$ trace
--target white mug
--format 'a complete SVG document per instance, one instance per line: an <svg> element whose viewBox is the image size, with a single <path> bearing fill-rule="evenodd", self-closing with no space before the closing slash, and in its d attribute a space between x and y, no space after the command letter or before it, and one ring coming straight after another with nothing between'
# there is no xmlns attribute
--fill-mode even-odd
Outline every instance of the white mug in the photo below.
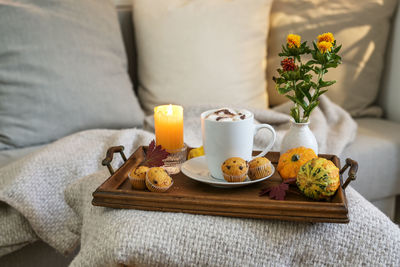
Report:
<svg viewBox="0 0 400 267"><path fill-rule="evenodd" d="M240 157L248 161L252 160L253 143L255 135L259 129L264 128L268 129L272 133L272 137L269 143L260 154L259 153L256 157L264 156L271 148L275 142L276 136L275 130L269 124L254 124L254 115L249 111L245 110L246 114L250 114L245 119L236 121L217 121L206 119L207 115L220 109L205 111L201 115L202 136L207 165L212 176L218 179L224 179L221 169L222 162L231 157Z"/></svg>

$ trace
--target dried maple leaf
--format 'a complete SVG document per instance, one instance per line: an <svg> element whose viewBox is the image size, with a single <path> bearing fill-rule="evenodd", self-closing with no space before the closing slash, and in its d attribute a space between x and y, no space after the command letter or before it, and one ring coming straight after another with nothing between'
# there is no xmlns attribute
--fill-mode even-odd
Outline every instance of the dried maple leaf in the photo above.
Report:
<svg viewBox="0 0 400 267"><path fill-rule="evenodd" d="M262 189L258 196L262 196L265 195L268 193L270 198L278 200L284 200L286 195L286 191L289 190L289 183L293 182L297 179L287 179L280 184L273 186L271 186L265 189Z"/></svg>
<svg viewBox="0 0 400 267"><path fill-rule="evenodd" d="M150 143L146 153L145 159L142 164L142 165L150 167L159 167L164 165L164 164L163 160L167 158L169 154L165 149L163 149L161 145L156 146L155 144L155 140L152 140Z"/></svg>

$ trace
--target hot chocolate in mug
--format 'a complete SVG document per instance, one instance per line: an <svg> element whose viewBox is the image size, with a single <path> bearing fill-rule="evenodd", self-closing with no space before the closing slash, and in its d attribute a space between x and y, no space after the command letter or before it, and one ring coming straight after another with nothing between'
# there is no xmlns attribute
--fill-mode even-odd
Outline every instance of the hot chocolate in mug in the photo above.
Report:
<svg viewBox="0 0 400 267"><path fill-rule="evenodd" d="M254 137L258 130L263 128L268 129L271 133L271 138L265 148L255 157L264 156L272 147L276 138L276 133L272 126L265 124L254 124L254 114L247 110L243 110L235 111L231 109L215 109L201 113L202 137L206 160L210 173L215 178L224 180L221 168L222 163L227 159L231 157L240 157L248 161L252 160L252 156Z"/></svg>

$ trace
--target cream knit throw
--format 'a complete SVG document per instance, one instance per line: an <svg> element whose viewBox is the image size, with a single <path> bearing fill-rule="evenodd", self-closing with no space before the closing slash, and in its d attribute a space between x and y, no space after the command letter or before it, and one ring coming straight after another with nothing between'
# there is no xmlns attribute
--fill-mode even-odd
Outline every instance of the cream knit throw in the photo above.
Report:
<svg viewBox="0 0 400 267"><path fill-rule="evenodd" d="M72 262L71 266L115 266L119 263L135 266L353 266L400 266L400 228L349 186L346 190L350 215L350 224L299 223L270 220L244 219L174 213L151 212L136 210L118 210L91 206L91 193L108 175L107 171L102 171L75 182L66 190L66 200L77 214L78 219L72 229L81 233L81 250Z"/></svg>
<svg viewBox="0 0 400 267"><path fill-rule="evenodd" d="M62 139L0 169L0 200L8 204L0 206L0 256L6 254L27 244L35 241L38 237L62 253L66 254L70 252L79 241L79 235L70 232L67 227L67 220L74 215L73 211L69 208L64 199L64 191L68 184L75 180L105 168L101 165L101 161L109 147L124 144L128 155L140 145L147 144L154 138L153 134L140 130L133 129L120 131L112 130L93 130L78 133ZM114 164L119 164L117 159Z"/></svg>
<svg viewBox="0 0 400 267"><path fill-rule="evenodd" d="M10 205L0 207L0 234L0 251L4 254L38 237L63 253L69 253L81 240L81 251L73 262L75 266L92 266L111 265L117 262L144 264L197 265L239 265L247 263L256 265L326 263L339 263L394 264L399 263L399 245L400 235L398 227L353 190L347 189L351 219L350 225L320 224L304 224L273 221L250 220L171 213L147 212L132 210L115 210L91 206L91 194L96 187L109 176L107 169L99 164L108 147L123 144L128 155L140 145L148 144L154 136L148 132L134 129L122 131L95 130L78 133L62 139L38 151L0 169L0 200ZM319 141L321 151L338 154L354 138L356 126L348 114L325 98L321 98L321 109L313 113L311 126ZM200 138L198 117L203 108L186 108L185 134L188 145L198 145ZM258 121L273 124L278 132L278 143L287 127L288 116L276 110L258 111L254 112ZM263 146L262 134L256 138L256 146ZM70 184L65 197L72 210L64 200L64 191ZM115 165L122 163L117 159ZM27 222L33 228L31 232ZM19 231L22 235L14 235Z"/></svg>

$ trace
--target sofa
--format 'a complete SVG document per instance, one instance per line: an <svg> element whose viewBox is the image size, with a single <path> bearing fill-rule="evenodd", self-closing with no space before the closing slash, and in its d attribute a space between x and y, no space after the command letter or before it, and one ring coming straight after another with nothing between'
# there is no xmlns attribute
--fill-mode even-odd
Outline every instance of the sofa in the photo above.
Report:
<svg viewBox="0 0 400 267"><path fill-rule="evenodd" d="M373 117L363 116L354 119L358 125L357 135L353 143L348 146L340 156L342 161L348 157L358 161L360 166L356 181L351 184L360 193L394 221L396 208L396 197L399 206L400 188L400 109L398 103L400 99L400 81L397 71L397 63L400 59L400 53L395 51L400 45L400 16L393 20L392 25L390 43L386 52L385 75L382 79L381 89L375 103L383 109L384 117ZM31 266L66 266L72 257L65 258L43 243L39 241L20 250L0 258L0 265L7 266L22 266L24 259L28 259ZM117 7L119 19L128 60L130 77L137 87L138 75L135 67L136 57L134 34L134 26L132 22L131 5L120 2ZM0 150L0 167L8 164L38 149L43 148L44 144L15 149Z"/></svg>

